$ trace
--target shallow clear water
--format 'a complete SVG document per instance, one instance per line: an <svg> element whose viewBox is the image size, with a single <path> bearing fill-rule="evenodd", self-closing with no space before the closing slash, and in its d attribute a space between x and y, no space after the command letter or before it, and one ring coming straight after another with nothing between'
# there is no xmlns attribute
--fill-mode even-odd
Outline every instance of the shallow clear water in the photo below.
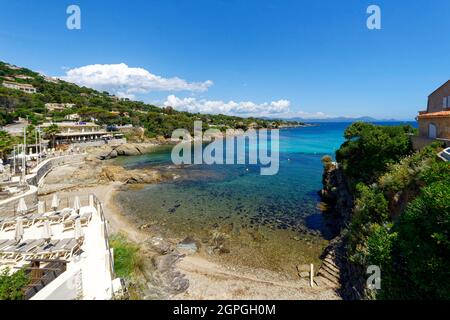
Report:
<svg viewBox="0 0 450 320"><path fill-rule="evenodd" d="M195 165L182 168L170 168L181 175L178 181L147 186L143 188L127 190L119 193L117 199L124 211L141 223L152 223L159 226L162 233L171 236L182 237L191 236L203 242L203 253L207 252L215 235L219 233L225 235L228 253L220 255L212 254L213 258L243 265L263 267L294 274L296 264L318 262L318 258L327 241L332 235L323 216L317 207L320 200L317 193L321 188L322 170L321 158L326 154L333 155L343 141L343 131L348 124L336 123L310 127L286 129L280 131L280 168L277 175L261 177L259 165ZM158 151L148 155L117 159L116 163L131 169L150 167L160 167L171 166L170 147L162 147Z"/></svg>

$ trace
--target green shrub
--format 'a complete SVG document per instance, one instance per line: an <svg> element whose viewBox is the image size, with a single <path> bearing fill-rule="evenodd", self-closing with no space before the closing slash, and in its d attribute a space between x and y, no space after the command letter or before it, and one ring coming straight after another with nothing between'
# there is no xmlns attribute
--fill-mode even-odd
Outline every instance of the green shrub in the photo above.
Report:
<svg viewBox="0 0 450 320"><path fill-rule="evenodd" d="M361 122L357 122L349 126L345 131L344 136L346 140L336 153L336 159L341 165L346 175L353 180L355 184L359 182L370 183L376 182L379 176L385 172L390 164L396 163L405 156L412 152L412 146L408 135L414 131L411 126L378 126Z"/></svg>
<svg viewBox="0 0 450 320"><path fill-rule="evenodd" d="M122 235L117 235L110 238L110 246L114 249L114 260L115 272L118 277L126 279L131 279L139 269L141 265L142 261L139 250L138 246L130 242Z"/></svg>
<svg viewBox="0 0 450 320"><path fill-rule="evenodd" d="M407 275L424 297L435 299L450 299L450 270L449 266L450 260L450 185L448 181L438 181L423 189L421 195L411 202L407 209L402 216L398 227L399 249L404 260Z"/></svg>
<svg viewBox="0 0 450 320"><path fill-rule="evenodd" d="M23 300L24 296L23 288L29 283L29 279L23 270L18 271L10 275L10 269L6 267L0 274L0 300Z"/></svg>

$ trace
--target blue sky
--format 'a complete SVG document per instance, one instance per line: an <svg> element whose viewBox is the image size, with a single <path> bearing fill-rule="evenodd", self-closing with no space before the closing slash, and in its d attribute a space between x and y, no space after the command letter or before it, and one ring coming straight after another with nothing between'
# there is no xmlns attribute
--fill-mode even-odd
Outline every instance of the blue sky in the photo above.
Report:
<svg viewBox="0 0 450 320"><path fill-rule="evenodd" d="M174 104L178 109L247 114L315 117L320 116L370 116L381 118L413 119L417 111L425 108L428 94L450 78L450 0L397 0L393 1L337 0L304 1L264 0L255 1L221 0L158 0L126 1L0 0L0 60L27 67L54 76L65 76L74 81L160 105ZM373 3L382 9L382 30L368 30L366 26L366 8ZM71 3L81 7L81 30L67 30L66 25L66 9Z"/></svg>

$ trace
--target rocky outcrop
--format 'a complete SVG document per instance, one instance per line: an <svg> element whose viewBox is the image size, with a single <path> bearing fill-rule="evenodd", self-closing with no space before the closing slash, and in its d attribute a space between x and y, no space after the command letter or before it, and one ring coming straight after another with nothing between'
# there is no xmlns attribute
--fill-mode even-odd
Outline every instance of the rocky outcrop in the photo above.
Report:
<svg viewBox="0 0 450 320"><path fill-rule="evenodd" d="M348 258L346 249L347 243L346 233L350 221L353 208L353 196L349 189L344 175L338 164L334 164L325 168L323 176L323 188L320 192L323 201L326 203L327 209L324 213L330 217L333 222L334 232L339 235L332 240L328 246L324 251L321 258L323 262L321 267L318 272L319 277L332 286L338 287L338 292L342 298L349 300L360 299L364 298L365 284L365 273L360 267L351 263Z"/></svg>
<svg viewBox="0 0 450 320"><path fill-rule="evenodd" d="M101 171L100 178L105 181L114 182L121 182L127 184L143 184L158 183L170 177L166 176L163 176L159 171L155 170L147 169L131 170L127 170L122 167L118 166L104 166Z"/></svg>
<svg viewBox="0 0 450 320"><path fill-rule="evenodd" d="M323 188L320 192L320 195L323 201L326 205L326 209L323 213L333 220L334 233L339 234L343 228L347 225L350 220L353 207L353 197L348 187L346 180L342 171L337 164L334 164L325 168L322 181Z"/></svg>
<svg viewBox="0 0 450 320"><path fill-rule="evenodd" d="M133 156L142 155L151 152L157 144L147 143L127 143L120 145L116 146L106 145L100 147L90 148L88 149L89 157L94 158L101 160L106 160L115 158L119 156Z"/></svg>

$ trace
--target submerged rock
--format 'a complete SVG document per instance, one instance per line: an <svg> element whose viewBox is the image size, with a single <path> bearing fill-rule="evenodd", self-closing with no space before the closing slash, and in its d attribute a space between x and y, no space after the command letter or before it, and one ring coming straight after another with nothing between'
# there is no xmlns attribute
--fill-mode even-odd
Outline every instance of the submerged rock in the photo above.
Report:
<svg viewBox="0 0 450 320"><path fill-rule="evenodd" d="M186 238L176 246L177 249L180 253L185 254L187 255L196 253L198 250L200 245L195 239L191 237L188 237Z"/></svg>

